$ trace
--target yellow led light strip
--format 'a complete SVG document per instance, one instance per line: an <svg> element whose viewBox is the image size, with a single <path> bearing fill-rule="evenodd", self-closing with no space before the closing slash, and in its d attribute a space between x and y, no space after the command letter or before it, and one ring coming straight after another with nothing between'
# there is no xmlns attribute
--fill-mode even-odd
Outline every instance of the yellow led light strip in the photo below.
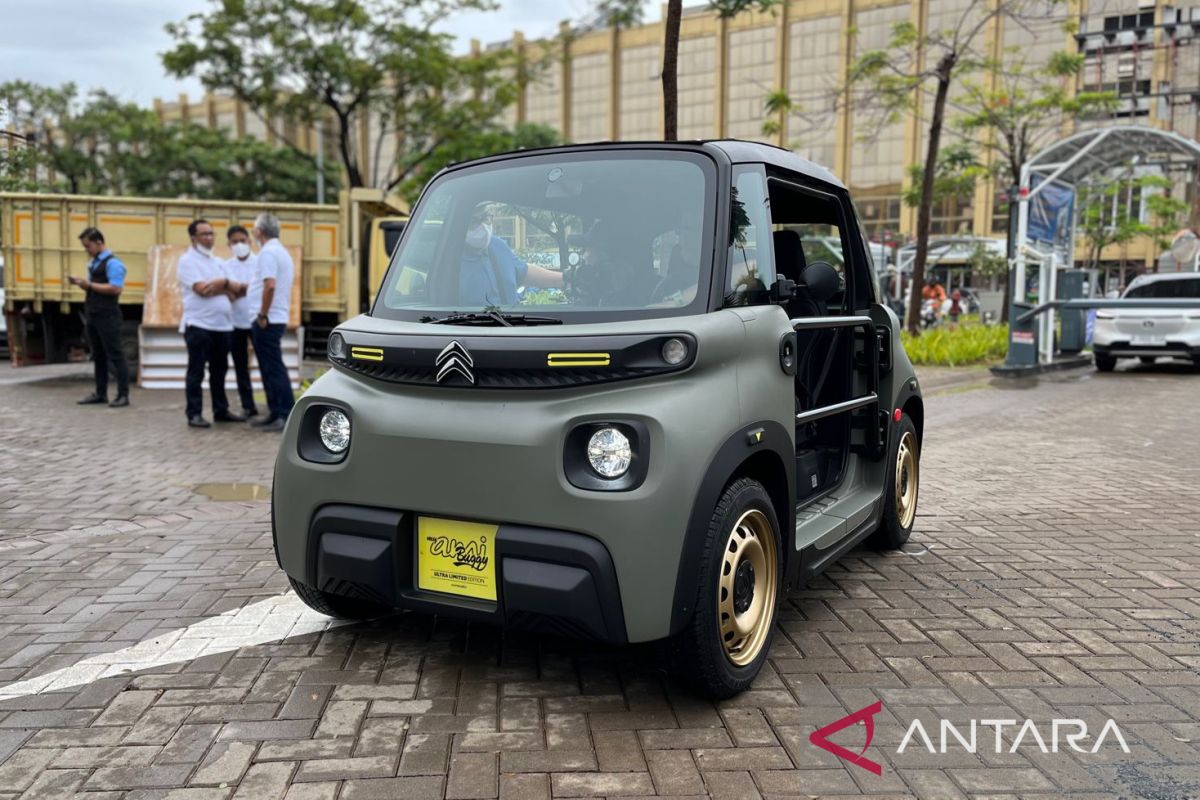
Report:
<svg viewBox="0 0 1200 800"><path fill-rule="evenodd" d="M548 353L547 358L547 367L611 366L611 355L606 352L594 352L592 353Z"/></svg>
<svg viewBox="0 0 1200 800"><path fill-rule="evenodd" d="M377 361L382 361L384 357L384 352L382 348L374 347L351 346L351 357L358 360Z"/></svg>

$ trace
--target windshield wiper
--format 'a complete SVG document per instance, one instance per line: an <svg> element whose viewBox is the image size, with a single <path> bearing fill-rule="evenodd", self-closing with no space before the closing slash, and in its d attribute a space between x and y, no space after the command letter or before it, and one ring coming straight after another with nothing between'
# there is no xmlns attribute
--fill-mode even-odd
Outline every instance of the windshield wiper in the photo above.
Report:
<svg viewBox="0 0 1200 800"><path fill-rule="evenodd" d="M421 318L421 322L436 324L493 326L498 325L507 327L514 326L553 325L562 324L562 320L558 318L520 314L507 314L495 311L481 312L456 313L441 317L426 316Z"/></svg>

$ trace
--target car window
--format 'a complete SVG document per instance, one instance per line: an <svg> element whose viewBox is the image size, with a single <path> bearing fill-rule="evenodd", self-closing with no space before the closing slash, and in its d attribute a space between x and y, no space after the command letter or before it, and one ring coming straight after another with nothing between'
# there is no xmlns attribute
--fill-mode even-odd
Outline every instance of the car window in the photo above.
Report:
<svg viewBox="0 0 1200 800"><path fill-rule="evenodd" d="M725 305L742 305L769 302L767 290L775 280L775 274L768 197L764 169L760 166L736 167L731 195L731 201L728 267L725 289Z"/></svg>
<svg viewBox="0 0 1200 800"><path fill-rule="evenodd" d="M576 321L575 312L619 313L629 311L701 309L707 304L714 220L704 211L714 205L715 168L705 157L689 153L637 155L616 157L529 157L474 167L442 176L425 193L394 255L374 315L405 319L490 309L562 316L564 322Z"/></svg>
<svg viewBox="0 0 1200 800"><path fill-rule="evenodd" d="M1171 280L1162 280L1150 281L1134 286L1127 290L1124 297L1128 298L1155 299L1177 299L1200 298L1200 277Z"/></svg>

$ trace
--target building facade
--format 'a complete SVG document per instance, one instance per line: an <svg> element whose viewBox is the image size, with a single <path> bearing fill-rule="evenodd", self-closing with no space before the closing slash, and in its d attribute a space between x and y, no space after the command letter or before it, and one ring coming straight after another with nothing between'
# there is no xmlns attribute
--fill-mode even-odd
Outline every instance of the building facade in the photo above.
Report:
<svg viewBox="0 0 1200 800"><path fill-rule="evenodd" d="M787 0L768 13L746 12L726 21L701 6L684 9L679 56L679 137L683 139L731 137L762 140L785 146L829 167L849 185L871 237L902 241L916 230L916 211L900 201L910 165L923 161L931 98L924 95L905 119L881 126L865 118L854 102L834 102L852 64L861 53L885 47L897 23L908 22L924 33L953 27L975 3L971 0ZM1060 51L1085 54L1085 63L1073 90L1115 92L1120 101L1109 118L1069 122L1060 132L1065 136L1078 127L1115 121L1156 126L1196 139L1200 131L1200 0L1071 0L1047 6L1049 14L1028 25L995 18L981 31L974 48L998 61L1036 67ZM661 63L664 28L662 21L625 29L564 30L555 42L527 42L520 33L487 47L514 49L530 66L531 77L505 122L536 122L554 127L569 141L661 139L662 133ZM972 195L940 203L933 215L934 234L1004 235L1007 223L1003 188L981 180ZM186 118L269 140L271 127L233 100L209 97L193 104L184 95L175 103L155 103L163 119ZM775 118L772 132L764 134L766 96L782 90L791 99L792 111ZM1127 256L1148 261L1154 255L1144 246ZM312 132L298 132L306 148L316 146ZM1197 186L1179 187L1195 206ZM370 120L362 120L364 140L371 137Z"/></svg>

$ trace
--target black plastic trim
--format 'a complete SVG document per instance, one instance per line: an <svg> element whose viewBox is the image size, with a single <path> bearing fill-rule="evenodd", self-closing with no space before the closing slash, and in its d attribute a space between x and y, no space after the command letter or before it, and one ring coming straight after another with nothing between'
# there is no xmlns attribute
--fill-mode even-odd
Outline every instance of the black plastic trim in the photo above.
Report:
<svg viewBox="0 0 1200 800"><path fill-rule="evenodd" d="M500 626L557 632L619 644L628 642L615 567L605 545L593 538L579 533L499 523L496 538L497 600L493 602L423 590L416 587L416 512L341 504L323 506L314 513L309 529L308 556L303 582L319 590L367 599L390 606L491 623ZM507 561L518 562L510 578Z"/></svg>
<svg viewBox="0 0 1200 800"><path fill-rule="evenodd" d="M789 566L794 556L795 520L795 446L790 432L775 420L762 420L740 428L729 436L717 451L708 468L693 501L684 538L679 567L676 577L670 628L672 635L682 629L692 615L702 548L712 515L724 489L750 458L759 458L765 450L774 453L782 464L786 494L784 506L776 508L782 541L784 576L789 575ZM763 436L754 444L750 444L750 434L757 429L763 430Z"/></svg>
<svg viewBox="0 0 1200 800"><path fill-rule="evenodd" d="M378 334L338 329L346 342L346 357L329 360L336 366L381 381L439 387L461 387L489 389L561 388L605 383L686 371L695 363L697 350L696 337L684 332L601 336L482 336L446 326L431 326L430 334ZM458 371L444 375L444 382L438 383L437 358L444 348L456 341L469 353L474 384ZM688 356L678 365L668 364L661 356L663 344L671 339L680 339L688 345ZM581 366L549 366L549 354L580 354ZM382 350L382 360L358 360L349 356L354 347L373 347ZM594 352L606 355L608 364L587 363L607 360L586 358Z"/></svg>
<svg viewBox="0 0 1200 800"><path fill-rule="evenodd" d="M648 473L651 451L651 440L647 426L639 421L617 420L597 420L581 423L572 428L565 439L563 458L564 473L571 484L579 489L611 492L630 491L642 485ZM596 431L608 427L616 428L630 440L632 455L630 467L621 477L611 479L603 477L593 470L587 457L587 445L590 438Z"/></svg>

